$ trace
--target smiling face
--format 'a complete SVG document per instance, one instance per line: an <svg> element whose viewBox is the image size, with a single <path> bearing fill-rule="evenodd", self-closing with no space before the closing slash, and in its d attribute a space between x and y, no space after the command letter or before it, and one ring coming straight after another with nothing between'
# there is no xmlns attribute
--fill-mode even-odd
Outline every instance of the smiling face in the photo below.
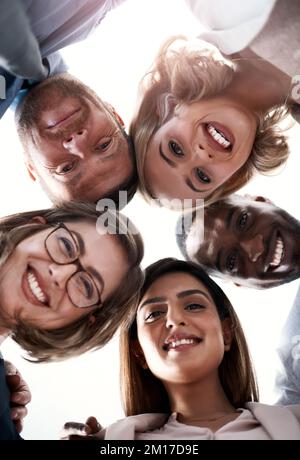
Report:
<svg viewBox="0 0 300 460"><path fill-rule="evenodd" d="M270 203L252 200L248 198L233 196L212 206L205 211L205 225L204 242L197 240L197 230L194 223L189 230L184 242L185 251L189 259L211 268L216 271L217 275L227 278L232 277L233 281L239 284L256 288L264 288L273 287L294 280L300 276L300 253L299 249L300 231L299 222L286 212Z"/></svg>
<svg viewBox="0 0 300 460"><path fill-rule="evenodd" d="M182 272L175 272L161 276L151 285L140 302L137 315L137 323L138 339L149 367L153 374L165 383L189 383L204 378L217 377L218 369L224 354L224 340L222 326L216 307L206 287L198 280L189 274Z"/></svg>
<svg viewBox="0 0 300 460"><path fill-rule="evenodd" d="M134 170L133 162L130 155L127 139L112 115L108 114L100 100L84 85L70 77L58 76L48 79L34 88L26 97L18 115L17 122L18 131L26 152L26 163L32 175L40 179L46 191L51 190L49 194L54 201L74 199L80 199L88 201L95 201L102 197L109 195L112 191L128 181L133 174Z"/></svg>
<svg viewBox="0 0 300 460"><path fill-rule="evenodd" d="M18 318L41 329L49 330L63 327L96 310L97 306L93 306L82 308L76 307L72 302L67 291L67 285L69 278L80 269L77 262L64 265L60 265L51 259L45 245L45 240L52 230L48 228L27 238L18 244L1 270L0 281L0 297L1 313L8 323L16 323ZM51 249L48 243L52 255L56 253L61 256L74 254L76 247L79 251L79 260L84 270L88 272L98 292L102 303L116 290L129 268L125 252L121 246L116 236L107 234L103 235L97 234L95 222L80 221L76 222L66 222L66 226L73 238L69 238L67 233L56 232L51 241ZM82 286L84 296L88 299L93 298L92 285L85 282Z"/></svg>
<svg viewBox="0 0 300 460"><path fill-rule="evenodd" d="M147 186L153 197L161 199L202 199L207 197L216 189L226 182L247 160L251 152L255 138L257 127L257 118L253 113L230 99L223 97L215 97L188 105L182 104L171 119L158 129L151 141L147 150L145 164L145 177Z"/></svg>

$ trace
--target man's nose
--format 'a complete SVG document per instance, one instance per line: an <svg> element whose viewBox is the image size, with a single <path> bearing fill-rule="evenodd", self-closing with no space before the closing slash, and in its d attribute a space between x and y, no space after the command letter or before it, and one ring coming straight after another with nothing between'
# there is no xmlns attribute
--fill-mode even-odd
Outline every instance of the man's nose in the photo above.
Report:
<svg viewBox="0 0 300 460"><path fill-rule="evenodd" d="M84 157L84 153L86 149L87 145L87 134L88 134L86 129L82 129L77 131L70 134L63 142L63 147L68 150L70 154L76 155L83 159Z"/></svg>
<svg viewBox="0 0 300 460"><path fill-rule="evenodd" d="M255 262L256 262L261 255L264 251L264 247L263 236L260 234L256 234L253 238L241 241L240 244L241 246L247 254L250 261Z"/></svg>
<svg viewBox="0 0 300 460"><path fill-rule="evenodd" d="M48 268L48 269L50 276L51 282L61 289L64 289L68 280L73 274L77 272L78 269L76 264L74 264L60 265L55 263L51 263Z"/></svg>

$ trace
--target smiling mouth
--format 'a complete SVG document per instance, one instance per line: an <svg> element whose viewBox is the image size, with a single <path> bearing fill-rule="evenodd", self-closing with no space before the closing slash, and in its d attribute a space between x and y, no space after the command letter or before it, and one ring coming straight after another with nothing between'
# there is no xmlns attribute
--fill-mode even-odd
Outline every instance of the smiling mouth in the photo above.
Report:
<svg viewBox="0 0 300 460"><path fill-rule="evenodd" d="M234 139L232 133L224 126L216 122L209 122L204 125L206 135L211 142L213 148L217 147L223 149L221 150L226 150L231 151L234 143Z"/></svg>
<svg viewBox="0 0 300 460"><path fill-rule="evenodd" d="M163 344L163 347L162 347L164 351L177 350L187 348L187 346L193 346L198 344L202 342L204 340L201 338L192 337L190 338L185 338L168 341L168 342Z"/></svg>
<svg viewBox="0 0 300 460"><path fill-rule="evenodd" d="M32 300L38 301L34 303L42 304L47 307L48 300L47 296L44 291L43 291L35 274L32 269L28 268L26 275L27 285L28 290L29 292L29 296L32 297Z"/></svg>
<svg viewBox="0 0 300 460"><path fill-rule="evenodd" d="M283 260L285 252L285 248L284 243L282 238L278 233L277 236L272 258L267 267L266 272L274 271L276 269L280 266Z"/></svg>

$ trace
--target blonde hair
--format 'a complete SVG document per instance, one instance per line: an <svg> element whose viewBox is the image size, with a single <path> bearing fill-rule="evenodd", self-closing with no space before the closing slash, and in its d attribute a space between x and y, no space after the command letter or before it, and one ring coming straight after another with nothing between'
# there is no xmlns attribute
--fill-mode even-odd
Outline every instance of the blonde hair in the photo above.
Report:
<svg viewBox="0 0 300 460"><path fill-rule="evenodd" d="M130 127L130 132L135 148L139 181L139 190L146 201L151 202L153 197L145 178L145 160L149 144L156 131L174 115L177 107L181 104L191 104L216 95L223 91L232 81L234 74L234 67L220 57L216 57L216 51L204 49L193 49L183 36L169 38L162 46L151 69L144 77L140 85L140 102ZM288 145L285 137L280 131L276 125L287 114L287 109L278 107L260 117L252 151L247 161L227 182L216 189L205 201L209 204L236 191L248 182L256 171L263 173L269 172L283 164L286 160L288 155ZM186 42L178 49L173 49L179 39Z"/></svg>
<svg viewBox="0 0 300 460"><path fill-rule="evenodd" d="M111 339L120 325L126 318L130 306L135 305L143 279L143 275L140 265L143 255L143 243L139 233L123 230L127 228L133 228L132 223L128 225L127 218L116 211L111 221L117 224L117 232L115 236L125 251L129 267L120 284L108 299L104 301L101 307L93 312L95 322L90 322L88 315L71 324L56 330L43 330L19 319L16 325L12 327L12 339L27 351L29 358L38 362L60 360L79 355L90 350L102 347ZM67 202L55 208L21 213L0 219L0 270L19 243L28 237L46 228L52 228L56 223L82 220L94 222L94 224L102 213L96 210L96 206L85 202ZM36 216L44 217L46 224L40 224L33 221ZM107 215L114 212L106 210Z"/></svg>

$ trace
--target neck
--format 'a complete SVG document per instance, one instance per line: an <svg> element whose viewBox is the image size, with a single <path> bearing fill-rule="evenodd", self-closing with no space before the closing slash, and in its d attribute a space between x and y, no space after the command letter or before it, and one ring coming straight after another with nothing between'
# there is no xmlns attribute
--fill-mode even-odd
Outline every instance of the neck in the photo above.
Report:
<svg viewBox="0 0 300 460"><path fill-rule="evenodd" d="M287 103L295 102L290 100L291 78L268 62L262 59L250 50L246 49L240 53L230 56L236 67L235 76L225 92L232 97L244 105L249 109L258 113L263 113L272 109L273 107Z"/></svg>
<svg viewBox="0 0 300 460"><path fill-rule="evenodd" d="M184 423L192 423L196 421L208 421L230 413L234 412L234 408L227 398L221 385L218 375L215 375L194 383L185 384L187 383L177 384L169 383L165 385L170 401L171 411L179 413L178 420Z"/></svg>

